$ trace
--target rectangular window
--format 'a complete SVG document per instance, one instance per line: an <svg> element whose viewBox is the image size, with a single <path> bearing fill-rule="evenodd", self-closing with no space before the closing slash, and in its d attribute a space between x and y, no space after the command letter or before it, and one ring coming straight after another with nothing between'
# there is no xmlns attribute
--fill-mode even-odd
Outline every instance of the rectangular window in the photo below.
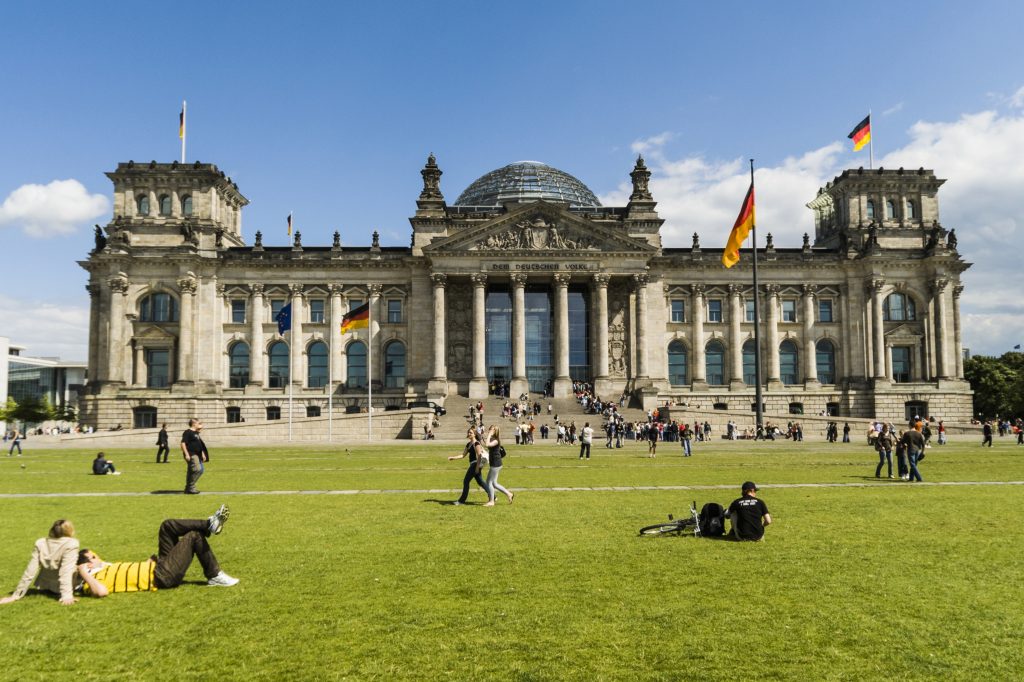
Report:
<svg viewBox="0 0 1024 682"><path fill-rule="evenodd" d="M246 300L231 300L231 319L232 323L239 324L245 323L246 304Z"/></svg>
<svg viewBox="0 0 1024 682"><path fill-rule="evenodd" d="M911 349L908 347L895 347L891 348L892 362L893 381L897 383L907 383L911 381L912 370L911 363Z"/></svg>
<svg viewBox="0 0 1024 682"><path fill-rule="evenodd" d="M147 387L154 388L164 388L168 386L169 380L169 350L148 350L144 352L147 369Z"/></svg>
<svg viewBox="0 0 1024 682"><path fill-rule="evenodd" d="M755 303L753 300L745 301L745 322L751 323L755 322Z"/></svg>
<svg viewBox="0 0 1024 682"><path fill-rule="evenodd" d="M389 324L398 324L402 323L402 300L387 300L387 320Z"/></svg>
<svg viewBox="0 0 1024 682"><path fill-rule="evenodd" d="M796 305L796 299L786 299L781 302L782 310L782 322L797 322Z"/></svg>
<svg viewBox="0 0 1024 682"><path fill-rule="evenodd" d="M678 299L674 299L670 301L671 311L671 322L676 323L681 323L685 322L685 301Z"/></svg>
<svg viewBox="0 0 1024 682"><path fill-rule="evenodd" d="M312 323L324 323L324 318L325 302L321 299L314 299L309 301L310 321Z"/></svg>
<svg viewBox="0 0 1024 682"><path fill-rule="evenodd" d="M708 300L707 307L708 316L707 318L708 322L722 322L723 319L722 314L722 301L717 299Z"/></svg>
<svg viewBox="0 0 1024 682"><path fill-rule="evenodd" d="M266 416L267 420L277 420L281 419L281 410L280 406L266 406Z"/></svg>
<svg viewBox="0 0 1024 682"><path fill-rule="evenodd" d="M242 423L241 412L240 407L235 406L231 406L226 408L226 419L227 423Z"/></svg>
<svg viewBox="0 0 1024 682"><path fill-rule="evenodd" d="M358 299L352 299L348 299L349 309L349 313L353 310L362 306L365 301Z"/></svg>
<svg viewBox="0 0 1024 682"><path fill-rule="evenodd" d="M819 322L833 322L833 303L831 299L819 299Z"/></svg>
<svg viewBox="0 0 1024 682"><path fill-rule="evenodd" d="M278 315L285 304L284 299L271 299L270 303L271 307L271 311L270 320L272 321L276 320Z"/></svg>

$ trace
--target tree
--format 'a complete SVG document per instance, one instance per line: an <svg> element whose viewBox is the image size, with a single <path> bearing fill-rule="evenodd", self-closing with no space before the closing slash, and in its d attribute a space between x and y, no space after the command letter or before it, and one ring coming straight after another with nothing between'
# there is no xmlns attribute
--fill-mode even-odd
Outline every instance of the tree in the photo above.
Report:
<svg viewBox="0 0 1024 682"><path fill-rule="evenodd" d="M1019 413L1021 399L1019 391L1024 377L1024 372L1018 372L1013 366L1017 359L1006 356L1022 354L1005 354L1002 358L983 356L973 356L964 363L964 373L974 392L974 414L986 419L1000 416L1004 417Z"/></svg>
<svg viewBox="0 0 1024 682"><path fill-rule="evenodd" d="M9 421L13 419L13 413L17 407L17 403L13 397L8 397L6 405L0 406L0 421Z"/></svg>
<svg viewBox="0 0 1024 682"><path fill-rule="evenodd" d="M8 419L20 421L29 424L37 424L53 417L53 410L49 403L48 398L28 398L16 405L15 409L8 414Z"/></svg>

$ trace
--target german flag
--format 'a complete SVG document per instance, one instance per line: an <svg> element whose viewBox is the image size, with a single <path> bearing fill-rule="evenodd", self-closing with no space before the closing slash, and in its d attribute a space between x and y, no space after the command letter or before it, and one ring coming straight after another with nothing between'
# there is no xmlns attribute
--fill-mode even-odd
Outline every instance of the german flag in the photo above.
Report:
<svg viewBox="0 0 1024 682"><path fill-rule="evenodd" d="M291 237L292 231L292 213L289 213L288 217L287 218L287 235Z"/></svg>
<svg viewBox="0 0 1024 682"><path fill-rule="evenodd" d="M179 139L184 139L185 133L185 110L183 105L182 111L179 114Z"/></svg>
<svg viewBox="0 0 1024 682"><path fill-rule="evenodd" d="M853 151L860 151L864 146L870 142L871 136L871 132L870 113L866 118L861 121L847 137L852 140L854 144Z"/></svg>
<svg viewBox="0 0 1024 682"><path fill-rule="evenodd" d="M738 216L734 224L722 257L722 263L726 268L730 268L740 260L740 249L754 224L755 218L754 186L752 182L749 188Z"/></svg>
<svg viewBox="0 0 1024 682"><path fill-rule="evenodd" d="M369 302L364 304L352 310L343 317L340 329L341 334L345 334L356 329L365 328L369 326Z"/></svg>

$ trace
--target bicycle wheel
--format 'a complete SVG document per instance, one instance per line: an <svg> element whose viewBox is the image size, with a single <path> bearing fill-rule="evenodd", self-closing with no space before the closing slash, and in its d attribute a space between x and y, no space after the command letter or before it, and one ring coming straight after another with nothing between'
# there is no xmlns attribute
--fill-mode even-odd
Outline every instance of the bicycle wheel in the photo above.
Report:
<svg viewBox="0 0 1024 682"><path fill-rule="evenodd" d="M680 521L673 521L666 523L662 523L649 526L640 529L639 534L651 536L665 534L677 534L683 531L685 527Z"/></svg>

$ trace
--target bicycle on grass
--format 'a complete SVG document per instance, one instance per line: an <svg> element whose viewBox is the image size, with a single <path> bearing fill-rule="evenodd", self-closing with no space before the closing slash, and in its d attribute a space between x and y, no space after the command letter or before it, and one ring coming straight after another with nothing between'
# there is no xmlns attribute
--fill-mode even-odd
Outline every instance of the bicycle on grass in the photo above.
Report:
<svg viewBox="0 0 1024 682"><path fill-rule="evenodd" d="M701 533L699 516L695 501L691 503L690 514L690 518L678 519L674 519L673 515L669 515L669 522L656 524L641 528L639 532L640 536L653 536L667 534L672 534L679 535L685 532L691 531L695 537L699 537Z"/></svg>

